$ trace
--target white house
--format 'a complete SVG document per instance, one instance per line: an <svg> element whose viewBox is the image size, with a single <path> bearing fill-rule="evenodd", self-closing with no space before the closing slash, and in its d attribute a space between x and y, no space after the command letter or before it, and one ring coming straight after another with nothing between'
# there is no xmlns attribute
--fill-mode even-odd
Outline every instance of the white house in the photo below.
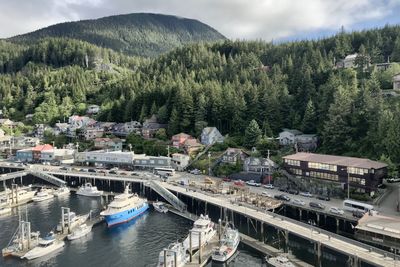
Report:
<svg viewBox="0 0 400 267"><path fill-rule="evenodd" d="M351 68L355 67L355 61L357 57L358 54L357 53L353 54L347 55L343 61L344 65L344 68Z"/></svg>
<svg viewBox="0 0 400 267"><path fill-rule="evenodd" d="M70 126L70 127L75 128L80 128L85 127L91 124L94 124L95 122L94 120L88 117L84 116L81 116L75 115L70 117L69 118L68 122Z"/></svg>
<svg viewBox="0 0 400 267"><path fill-rule="evenodd" d="M288 129L284 128L282 132L279 133L279 137L278 137L280 146L281 145L287 145L294 144L296 141L296 136L300 135L303 133L295 129Z"/></svg>
<svg viewBox="0 0 400 267"><path fill-rule="evenodd" d="M178 171L181 171L189 164L190 158L188 155L179 153L175 153L173 154L172 155L172 162L174 166L175 166Z"/></svg>
<svg viewBox="0 0 400 267"><path fill-rule="evenodd" d="M278 140L279 138L279 144L283 146L288 145L292 145L296 144L298 149L302 151L306 151L315 150L317 147L318 142L318 138L317 135L313 134L304 134L301 132L295 129L283 129L283 130L279 135Z"/></svg>
<svg viewBox="0 0 400 267"><path fill-rule="evenodd" d="M97 105L92 105L88 106L86 113L89 114L96 114L100 112L100 107Z"/></svg>
<svg viewBox="0 0 400 267"><path fill-rule="evenodd" d="M201 143L205 145L211 145L215 143L221 143L224 141L224 137L222 135L218 130L216 127L207 127L205 128L204 128L201 134Z"/></svg>
<svg viewBox="0 0 400 267"><path fill-rule="evenodd" d="M400 73L399 73L394 76L393 77L393 89L396 90L400 90Z"/></svg>

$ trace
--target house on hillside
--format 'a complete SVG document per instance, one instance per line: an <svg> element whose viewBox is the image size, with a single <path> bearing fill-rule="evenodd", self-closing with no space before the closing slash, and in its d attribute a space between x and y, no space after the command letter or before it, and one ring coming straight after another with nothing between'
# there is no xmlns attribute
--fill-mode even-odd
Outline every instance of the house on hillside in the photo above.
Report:
<svg viewBox="0 0 400 267"><path fill-rule="evenodd" d="M87 128L83 129L82 133L82 137L87 141L102 137L104 133L104 129L95 127L89 127L91 128Z"/></svg>
<svg viewBox="0 0 400 267"><path fill-rule="evenodd" d="M109 150L118 151L122 151L123 142L121 139L117 138L98 138L94 139L94 147L97 149Z"/></svg>
<svg viewBox="0 0 400 267"><path fill-rule="evenodd" d="M400 90L400 73L399 73L393 76L393 89L396 90Z"/></svg>
<svg viewBox="0 0 400 267"><path fill-rule="evenodd" d="M13 128L15 125L15 124L12 120L8 119L0 119L0 126L9 128Z"/></svg>
<svg viewBox="0 0 400 267"><path fill-rule="evenodd" d="M179 171L183 171L185 167L189 164L190 158L190 156L183 154L179 153L176 153L172 154L172 163L175 168Z"/></svg>
<svg viewBox="0 0 400 267"><path fill-rule="evenodd" d="M125 137L132 133L140 134L142 126L140 122L136 121L129 121L131 122L119 123L114 125L112 131L112 133L116 136Z"/></svg>
<svg viewBox="0 0 400 267"><path fill-rule="evenodd" d="M243 168L244 172L251 173L255 173L268 175L272 173L277 167L276 163L274 162L270 159L259 157L250 157L246 158L243 164Z"/></svg>
<svg viewBox="0 0 400 267"><path fill-rule="evenodd" d="M176 148L183 148L186 141L186 140L190 139L194 139L193 138L192 136L185 133L180 133L175 135L171 137L172 146Z"/></svg>
<svg viewBox="0 0 400 267"><path fill-rule="evenodd" d="M205 128L204 128L201 134L201 143L204 145L211 145L215 143L221 143L224 141L224 137L222 135L218 130L216 127L207 127Z"/></svg>
<svg viewBox="0 0 400 267"><path fill-rule="evenodd" d="M294 129L288 129L284 128L282 132L279 133L279 138L278 136L279 144L284 146L287 145L295 144L296 140L296 136L301 135L302 133L301 131Z"/></svg>
<svg viewBox="0 0 400 267"><path fill-rule="evenodd" d="M67 132L68 128L68 124L66 123L56 123L54 127L53 128L53 133L57 136L61 134L65 134Z"/></svg>
<svg viewBox="0 0 400 267"><path fill-rule="evenodd" d="M222 163L235 164L239 161L243 162L251 155L241 149L233 148L228 148L224 153L221 158L221 161Z"/></svg>
<svg viewBox="0 0 400 267"><path fill-rule="evenodd" d="M356 66L355 62L358 54L356 53L354 54L347 55L343 61L343 64L344 68L352 68Z"/></svg>
<svg viewBox="0 0 400 267"><path fill-rule="evenodd" d="M104 130L104 134L113 134L113 127L117 124L114 122L96 122L96 125L95 123L94 127L101 128Z"/></svg>
<svg viewBox="0 0 400 267"><path fill-rule="evenodd" d="M279 133L279 138L278 136L279 144L283 146L290 145L296 145L298 150L301 151L311 151L316 149L318 145L318 136L315 134L304 134L300 131L295 129L283 129L283 131Z"/></svg>
<svg viewBox="0 0 400 267"><path fill-rule="evenodd" d="M96 114L100 112L100 107L97 105L89 105L86 111L87 114L92 115Z"/></svg>
<svg viewBox="0 0 400 267"><path fill-rule="evenodd" d="M185 142L183 147L185 151L188 155L193 155L191 154L195 153L200 150L205 146L200 143L199 143L197 139L187 139Z"/></svg>
<svg viewBox="0 0 400 267"><path fill-rule="evenodd" d="M156 115L152 115L152 117L144 121L142 129L142 134L143 138L148 139L153 138L158 130L162 128L166 129L167 128L167 124L162 124L158 122Z"/></svg>

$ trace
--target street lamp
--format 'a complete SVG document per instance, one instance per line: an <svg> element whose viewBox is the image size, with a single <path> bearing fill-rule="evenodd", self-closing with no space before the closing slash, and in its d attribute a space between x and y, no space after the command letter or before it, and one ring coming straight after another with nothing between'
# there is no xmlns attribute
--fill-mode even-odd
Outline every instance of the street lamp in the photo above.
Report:
<svg viewBox="0 0 400 267"><path fill-rule="evenodd" d="M340 170L345 171L347 172L347 199L350 199L350 189L349 185L350 177L350 173L348 171L348 168L343 168Z"/></svg>

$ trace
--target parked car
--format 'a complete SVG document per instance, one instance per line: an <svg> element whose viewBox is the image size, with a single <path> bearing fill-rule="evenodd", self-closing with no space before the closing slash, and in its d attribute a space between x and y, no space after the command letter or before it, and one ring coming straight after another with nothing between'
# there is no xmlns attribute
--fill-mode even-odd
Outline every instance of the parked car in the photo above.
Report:
<svg viewBox="0 0 400 267"><path fill-rule="evenodd" d="M239 186L245 186L245 182L241 180L238 180L234 182L234 185Z"/></svg>
<svg viewBox="0 0 400 267"><path fill-rule="evenodd" d="M257 186L257 184L254 180L250 180L246 182L247 185L252 186Z"/></svg>
<svg viewBox="0 0 400 267"><path fill-rule="evenodd" d="M257 187L261 187L263 185L260 183L255 183L256 188Z"/></svg>
<svg viewBox="0 0 400 267"><path fill-rule="evenodd" d="M310 197L310 198L314 196L309 192L300 192L300 195L306 197Z"/></svg>
<svg viewBox="0 0 400 267"><path fill-rule="evenodd" d="M288 192L289 194L298 195L299 193L299 191L294 189L289 189Z"/></svg>
<svg viewBox="0 0 400 267"><path fill-rule="evenodd" d="M111 171L110 169L109 174L115 174L116 176L117 172L113 170L112 169Z"/></svg>
<svg viewBox="0 0 400 267"><path fill-rule="evenodd" d="M264 190L261 194L263 195L261 196L264 196L272 198L273 196L269 193L265 191Z"/></svg>
<svg viewBox="0 0 400 267"><path fill-rule="evenodd" d="M344 211L343 210L336 207L331 207L329 210L330 212L334 214L343 215L344 213Z"/></svg>
<svg viewBox="0 0 400 267"><path fill-rule="evenodd" d="M330 197L328 196L323 195L319 195L318 194L317 199L326 201L330 201Z"/></svg>
<svg viewBox="0 0 400 267"><path fill-rule="evenodd" d="M359 210L355 210L352 212L352 216L358 218L362 218L364 216L365 212Z"/></svg>
<svg viewBox="0 0 400 267"><path fill-rule="evenodd" d="M88 169L87 172L96 173L96 170L94 169Z"/></svg>
<svg viewBox="0 0 400 267"><path fill-rule="evenodd" d="M281 187L280 186L279 191L286 192L287 192L287 188L285 187Z"/></svg>
<svg viewBox="0 0 400 267"><path fill-rule="evenodd" d="M194 169L189 172L192 174L197 175L201 174L201 171L197 169Z"/></svg>
<svg viewBox="0 0 400 267"><path fill-rule="evenodd" d="M78 171L84 172L88 172L90 170L82 168Z"/></svg>
<svg viewBox="0 0 400 267"><path fill-rule="evenodd" d="M128 174L125 172L119 172L119 175L124 175L124 176Z"/></svg>
<svg viewBox="0 0 400 267"><path fill-rule="evenodd" d="M274 185L272 184L264 184L263 187L267 189L274 189Z"/></svg>
<svg viewBox="0 0 400 267"><path fill-rule="evenodd" d="M229 182L232 180L228 177L224 177L223 180L225 182Z"/></svg>
<svg viewBox="0 0 400 267"><path fill-rule="evenodd" d="M61 170L68 170L68 168L64 166L59 169Z"/></svg>
<svg viewBox="0 0 400 267"><path fill-rule="evenodd" d="M280 200L286 201L290 201L290 197L286 196L288 195L281 194L279 195L274 195L274 198Z"/></svg>
<svg viewBox="0 0 400 267"><path fill-rule="evenodd" d="M386 182L391 183L395 183L400 182L400 178L390 178L386 180L388 181Z"/></svg>
<svg viewBox="0 0 400 267"><path fill-rule="evenodd" d="M299 206L304 206L306 203L302 200L298 199L294 199L292 202L294 203L292 204L301 205Z"/></svg>
<svg viewBox="0 0 400 267"><path fill-rule="evenodd" d="M325 207L323 204L315 202L311 202L310 201L309 206L313 208L317 208L322 210L326 208Z"/></svg>

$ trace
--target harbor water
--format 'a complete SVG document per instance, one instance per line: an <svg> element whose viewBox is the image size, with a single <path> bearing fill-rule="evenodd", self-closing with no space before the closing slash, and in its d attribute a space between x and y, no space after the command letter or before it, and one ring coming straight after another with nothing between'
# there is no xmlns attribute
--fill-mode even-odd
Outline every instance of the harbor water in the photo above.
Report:
<svg viewBox="0 0 400 267"><path fill-rule="evenodd" d="M61 250L48 256L31 261L22 260L10 257L6 258L0 258L0 266L22 266L26 267L41 266L71 266L75 267L82 266L94 266L98 267L105 266L132 266L136 267L157 266L159 252L170 243L184 238L192 226L192 222L170 213L162 214L151 209L142 216L128 223L109 228L103 223L93 227L92 232L84 238L70 242L66 242L66 246ZM32 203L13 209L11 214L0 217L0 248L6 247L18 225L19 213L23 214L27 213L33 231L39 231L43 236L53 229L61 218L61 207L68 207L78 214L87 213L91 210L100 211L106 204L103 199L77 196L73 195L36 203ZM228 266L262 266L261 256L241 246L238 256ZM208 266L213 266L211 262Z"/></svg>

